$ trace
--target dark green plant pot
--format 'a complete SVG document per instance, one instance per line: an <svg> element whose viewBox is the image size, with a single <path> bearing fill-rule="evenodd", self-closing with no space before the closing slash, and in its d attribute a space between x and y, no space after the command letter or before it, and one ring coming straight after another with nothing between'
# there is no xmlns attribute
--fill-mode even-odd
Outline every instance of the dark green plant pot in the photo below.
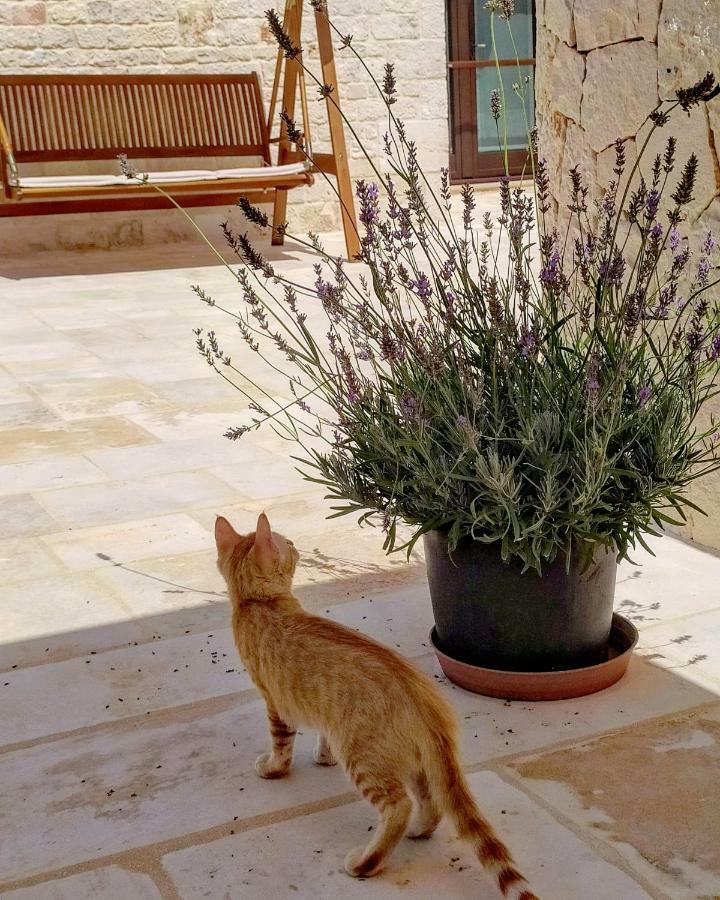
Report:
<svg viewBox="0 0 720 900"><path fill-rule="evenodd" d="M522 574L522 564L515 559L507 563L502 562L498 544L484 544L468 538L462 540L451 556L445 532L433 531L424 536L427 571L439 649L457 660L478 666L509 671L542 672L591 666L607 660L612 617L617 565L615 555L598 546L591 562L584 569L578 554L574 554L568 571L565 553L545 567L541 576L532 570Z"/></svg>

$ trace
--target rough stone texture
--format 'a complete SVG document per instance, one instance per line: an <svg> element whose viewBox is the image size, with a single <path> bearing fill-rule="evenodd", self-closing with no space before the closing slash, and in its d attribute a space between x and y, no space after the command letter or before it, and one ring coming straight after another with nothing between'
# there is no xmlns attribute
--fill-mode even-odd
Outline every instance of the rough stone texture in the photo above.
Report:
<svg viewBox="0 0 720 900"><path fill-rule="evenodd" d="M550 31L566 44L574 46L576 42L575 24L573 14L575 0L546 0L544 7L544 12L538 14L538 30L544 27Z"/></svg>
<svg viewBox="0 0 720 900"><path fill-rule="evenodd" d="M596 0L575 0L573 11L576 36L577 51L586 51L639 37L638 4L643 6L643 0L616 0L611 4L604 4L600 16Z"/></svg>
<svg viewBox="0 0 720 900"><path fill-rule="evenodd" d="M548 90L552 110L576 123L580 123L581 115L581 106L583 99L583 84L585 76L585 60L581 54L577 53L561 40L558 44Z"/></svg>
<svg viewBox="0 0 720 900"><path fill-rule="evenodd" d="M588 53L586 59L586 76L583 85L582 124L588 145L597 153L612 144L617 137L627 137L635 134L657 101L657 90L654 74L657 67L657 48L653 43L645 41L633 41L601 48Z"/></svg>
<svg viewBox="0 0 720 900"><path fill-rule="evenodd" d="M11 18L10 20L12 25L23 26L40 25L45 23L47 19L46 3L42 2L33 2L31 3L21 2L15 4L15 8L11 9Z"/></svg>
<svg viewBox="0 0 720 900"><path fill-rule="evenodd" d="M632 165L645 134L641 129L644 118L660 99L671 98L675 90L693 83L709 71L720 73L720 17L717 0L620 0L611 4L587 0L547 0L538 6L536 108L542 154L547 158L554 186L553 208L561 219L565 214L568 189L567 170L578 163L595 199L612 177L614 139L624 137L628 162ZM688 118L678 114L670 126L654 135L642 169L649 169L654 154L662 151L668 133L678 139L677 158L682 163L692 151L698 156L699 168L693 202L687 207L689 227L698 232L720 228L720 100L693 110ZM710 514L707 518L693 513L683 535L720 550L720 476L712 476L692 487L690 497ZM720 401L716 397L707 413L720 419ZM575 117L579 97L580 117Z"/></svg>
<svg viewBox="0 0 720 900"><path fill-rule="evenodd" d="M111 0L44 0L1 0L0 22L18 25L0 32L0 70L5 73L74 72L259 72L265 104L269 102L275 63L275 43L264 22L264 10L272 4L282 13L283 2L262 0ZM447 99L445 40L445 5L443 0L415 0L359 5L330 0L330 13L340 33L353 33L355 46L378 75L386 59L396 62L403 117L411 136L416 136L424 166L435 177L448 158ZM60 246L113 247L192 238L191 228L175 210L148 214L128 213L98 214L89 221L81 216L50 217L31 221L0 221L0 255L12 255L32 247L56 249ZM372 156L381 156L384 121L379 100L357 60L336 47L339 92L343 107ZM329 186L320 177L312 187L292 191L287 212L291 231L331 231L340 225L339 205ZM324 104L315 102L312 82L307 86L315 150L329 150ZM319 64L311 5L307 3L302 25L307 63L316 72ZM372 171L359 148L348 136L352 176L365 177ZM221 208L208 211L193 211L193 215L215 224L228 214Z"/></svg>

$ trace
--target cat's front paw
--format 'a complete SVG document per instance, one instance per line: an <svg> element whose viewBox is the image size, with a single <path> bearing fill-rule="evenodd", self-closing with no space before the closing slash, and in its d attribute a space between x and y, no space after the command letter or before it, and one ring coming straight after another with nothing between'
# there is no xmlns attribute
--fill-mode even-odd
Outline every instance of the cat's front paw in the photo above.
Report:
<svg viewBox="0 0 720 900"><path fill-rule="evenodd" d="M257 757L255 764L255 770L259 777L266 779L275 779L284 777L290 772L290 765L286 764L278 764L271 753L264 753Z"/></svg>
<svg viewBox="0 0 720 900"><path fill-rule="evenodd" d="M384 865L384 858L378 859L378 854L372 854L368 855L367 848L361 846L353 849L347 853L344 862L344 867L347 874L353 877L362 878L369 878L379 873Z"/></svg>

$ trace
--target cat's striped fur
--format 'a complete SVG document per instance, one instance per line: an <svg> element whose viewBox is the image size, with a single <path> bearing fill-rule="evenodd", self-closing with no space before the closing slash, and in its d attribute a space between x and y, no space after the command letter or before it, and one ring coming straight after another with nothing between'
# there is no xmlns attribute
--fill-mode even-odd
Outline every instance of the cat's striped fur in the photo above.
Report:
<svg viewBox="0 0 720 900"><path fill-rule="evenodd" d="M239 536L226 519L218 517L215 528L219 568L229 588L234 636L243 661L266 702L273 750L257 759L256 770L263 778L280 778L291 769L295 728L302 725L316 729L320 735L315 752L316 763L330 765L340 760L360 794L376 808L380 821L368 844L348 852L344 866L349 875L367 877L378 873L403 835L429 838L445 813L455 821L461 836L472 844L481 863L495 876L502 895L513 900L536 900L506 847L477 808L458 759L458 725L453 711L431 681L396 653L365 636L326 619L306 613L292 594L292 579L299 556L291 541L271 532L267 516L259 516L255 533ZM413 805L415 799L415 821L408 831Z"/></svg>

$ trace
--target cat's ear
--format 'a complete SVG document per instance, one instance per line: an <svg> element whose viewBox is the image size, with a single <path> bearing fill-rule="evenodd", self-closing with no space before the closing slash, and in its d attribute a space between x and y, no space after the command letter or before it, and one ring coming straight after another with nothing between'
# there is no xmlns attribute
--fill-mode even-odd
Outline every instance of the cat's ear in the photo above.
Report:
<svg viewBox="0 0 720 900"><path fill-rule="evenodd" d="M239 541L240 537L226 518L217 516L215 526L215 537L217 549L219 554L225 556L232 552L234 548Z"/></svg>
<svg viewBox="0 0 720 900"><path fill-rule="evenodd" d="M257 565L262 569L266 569L272 567L277 561L279 555L279 551L273 537L269 521L264 512L260 514L257 522L255 540L251 552L256 561Z"/></svg>

